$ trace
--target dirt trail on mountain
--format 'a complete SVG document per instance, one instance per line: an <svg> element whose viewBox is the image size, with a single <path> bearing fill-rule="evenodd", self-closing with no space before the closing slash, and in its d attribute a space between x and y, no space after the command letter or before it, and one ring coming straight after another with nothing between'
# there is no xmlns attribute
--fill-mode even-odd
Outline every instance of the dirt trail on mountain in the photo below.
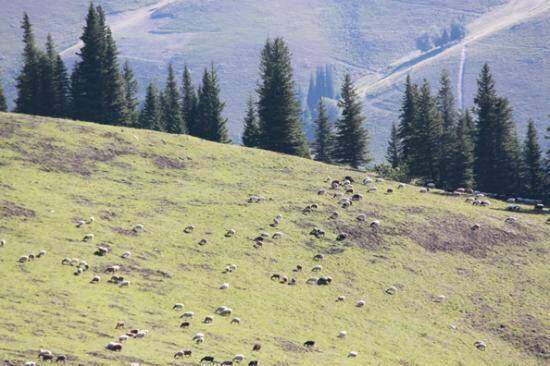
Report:
<svg viewBox="0 0 550 366"><path fill-rule="evenodd" d="M464 105L463 98L464 74L464 70L465 66L466 58L467 47L466 44L463 44L460 60L459 71L457 80L457 97L460 110L461 108L462 110Z"/></svg>
<svg viewBox="0 0 550 366"><path fill-rule="evenodd" d="M154 11L163 7L177 0L159 0L157 3L133 10L112 14L107 17L107 21L113 33L116 37L120 37L127 30L135 27L148 21ZM82 46L82 42L81 41L64 50L59 54L63 57L69 57L75 54Z"/></svg>
<svg viewBox="0 0 550 366"><path fill-rule="evenodd" d="M418 57L418 63L413 60L408 60L404 62L399 66L395 67L393 72L387 74L377 81L370 82L368 77L360 79L356 82L357 91L363 94L369 94L386 87L390 86L399 80L402 76L454 53L458 54L465 46L511 26L525 21L550 10L550 0L511 0L511 1L481 16L468 25L468 34L464 40L438 52L433 52L433 56L423 57Z"/></svg>

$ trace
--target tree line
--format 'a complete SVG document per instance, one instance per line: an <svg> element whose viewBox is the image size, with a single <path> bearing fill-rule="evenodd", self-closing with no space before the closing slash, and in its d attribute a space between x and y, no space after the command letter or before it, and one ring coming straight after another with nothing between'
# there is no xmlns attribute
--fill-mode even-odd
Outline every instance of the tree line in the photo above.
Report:
<svg viewBox="0 0 550 366"><path fill-rule="evenodd" d="M420 85L414 84L409 76L407 77L401 105L399 123L392 128L386 156L394 176L402 180L420 179L426 182L432 182L444 189L472 188L505 196L523 195L528 197L543 199L549 189L548 174L545 181L545 169L537 134L533 121L529 119L527 133L522 145L518 140L515 124L512 118L512 109L508 100L498 95L495 88L495 82L488 64L484 64L477 81L478 89L474 101L474 106L471 110L457 111L448 72L444 71L441 76L437 93L433 95L427 79ZM549 170L550 161L546 161L546 169Z"/></svg>

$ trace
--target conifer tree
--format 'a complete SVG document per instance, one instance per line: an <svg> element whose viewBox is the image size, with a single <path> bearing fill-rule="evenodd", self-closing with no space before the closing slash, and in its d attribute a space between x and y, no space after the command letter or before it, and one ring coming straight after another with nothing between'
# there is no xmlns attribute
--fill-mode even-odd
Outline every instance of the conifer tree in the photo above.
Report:
<svg viewBox="0 0 550 366"><path fill-rule="evenodd" d="M105 100L104 100L103 77L104 72L103 65L103 58L105 54L105 42L104 25L101 13L99 14L92 4L90 4L81 40L84 43L78 55L80 59L75 65L72 78L72 109L74 118L87 121L98 122L108 122L103 120Z"/></svg>
<svg viewBox="0 0 550 366"><path fill-rule="evenodd" d="M177 82L174 72L172 64L169 64L168 70L168 74L165 89L163 93L163 118L166 131L173 134L179 134L186 133L187 129L185 125L181 114L180 99Z"/></svg>
<svg viewBox="0 0 550 366"><path fill-rule="evenodd" d="M402 101L399 125L398 128L398 136L401 142L400 147L400 155L403 162L409 163L415 150L417 142L416 134L418 133L417 122L418 96L418 86L411 81L410 75L408 75L405 84L405 90Z"/></svg>
<svg viewBox="0 0 550 366"><path fill-rule="evenodd" d="M268 40L262 50L260 72L261 81L258 90L259 99L258 106L260 133L260 147L265 149L298 156L309 157L309 152L300 121L300 111L298 103L295 97L295 87L292 69L290 52L283 39L277 38L272 41Z"/></svg>
<svg viewBox="0 0 550 366"><path fill-rule="evenodd" d="M53 115L57 117L68 117L70 114L70 84L68 72L66 67L60 55L56 55L55 59L55 63L53 69L54 74L53 83L55 90L55 103L53 109Z"/></svg>
<svg viewBox="0 0 550 366"><path fill-rule="evenodd" d="M25 13L22 22L21 27L24 33L23 38L24 45L23 58L23 65L16 81L17 95L15 102L15 113L37 114L39 112L40 100L40 66L41 52L37 49L31 23L27 13Z"/></svg>
<svg viewBox="0 0 550 366"><path fill-rule="evenodd" d="M326 65L325 70L325 81L326 87L325 85L326 91L325 96L332 99L335 98L334 81L333 71L334 71L332 66L330 65Z"/></svg>
<svg viewBox="0 0 550 366"><path fill-rule="evenodd" d="M440 85L437 97L437 106L442 122L442 129L440 143L440 157L439 161L440 183L443 187L449 189L447 182L451 173L450 168L451 162L453 158L454 140L456 136L455 132L457 113L449 73L446 69L441 73Z"/></svg>
<svg viewBox="0 0 550 366"><path fill-rule="evenodd" d="M132 126L136 126L138 117L139 115L137 111L138 103L137 95L138 89L138 84L135 78L134 73L127 59L124 64L122 73L122 77L124 81L124 96L127 114L127 121L128 125Z"/></svg>
<svg viewBox="0 0 550 366"><path fill-rule="evenodd" d="M413 175L425 179L426 181L437 182L439 179L440 140L442 131L442 122L434 99L431 94L430 86L427 80L424 80L418 99L417 122L417 126L414 150L409 167Z"/></svg>
<svg viewBox="0 0 550 366"><path fill-rule="evenodd" d="M54 111L56 103L57 93L55 82L55 76L56 58L57 56L54 43L52 36L48 33L47 37L46 48L46 53L41 53L39 60L39 72L40 76L39 85L39 104L36 113L37 114L45 116L55 116L55 111Z"/></svg>
<svg viewBox="0 0 550 366"><path fill-rule="evenodd" d="M321 98L318 105L317 113L317 117L315 121L315 140L313 145L314 157L315 160L327 163L331 163L332 158L334 139L324 103L322 98Z"/></svg>
<svg viewBox="0 0 550 366"><path fill-rule="evenodd" d="M182 91L182 116L183 120L186 125L189 134L195 136L199 135L197 119L197 114L198 100L197 95L192 83L190 72L187 66L185 66L183 74L182 83L183 84Z"/></svg>
<svg viewBox="0 0 550 366"><path fill-rule="evenodd" d="M158 90L154 84L155 83L150 83L147 89L146 95L143 108L139 116L138 123L139 128L161 131L164 129L162 123L162 110L160 96Z"/></svg>
<svg viewBox="0 0 550 366"><path fill-rule="evenodd" d="M473 186L473 144L471 138L471 130L473 122L470 112L467 109L460 117L455 129L451 147L451 157L449 161L449 166L447 179L445 185L447 189L470 188Z"/></svg>
<svg viewBox="0 0 550 366"><path fill-rule="evenodd" d="M341 91L341 99L339 102L339 106L342 110L341 118L336 122L336 134L333 158L339 163L349 165L354 168L359 168L367 163L371 160L368 151L368 135L363 126L365 119L362 115L362 103L353 86L350 75L346 74Z"/></svg>
<svg viewBox="0 0 550 366"><path fill-rule="evenodd" d="M519 187L519 157L520 153L514 126L511 116L511 109L507 100L496 95L495 84L489 66L485 63L478 79L478 90L474 100L477 117L477 135L475 140L474 167L474 174L477 188L482 191L501 194L510 194L517 191Z"/></svg>
<svg viewBox="0 0 550 366"><path fill-rule="evenodd" d="M247 103L247 109L244 121L244 128L242 138L243 145L249 147L259 147L259 129L256 110L254 101L252 97L250 97Z"/></svg>
<svg viewBox="0 0 550 366"><path fill-rule="evenodd" d="M7 105L7 101L5 97L2 83L2 79L0 77L0 112L7 112L8 108Z"/></svg>
<svg viewBox="0 0 550 366"><path fill-rule="evenodd" d="M523 147L522 156L523 161L521 178L522 180L522 191L530 197L536 198L540 198L542 195L544 180L544 172L542 162L542 154L537 135L536 129L533 121L529 119L527 132Z"/></svg>
<svg viewBox="0 0 550 366"><path fill-rule="evenodd" d="M212 66L210 72L206 68L204 71L201 88L199 89L197 120L200 124L198 129L199 137L212 141L224 143L230 142L229 138L227 134L227 129L226 125L227 121L222 115L225 104L220 99L220 89L218 84L217 75L213 65Z"/></svg>
<svg viewBox="0 0 550 366"><path fill-rule="evenodd" d="M389 164L394 168L401 166L401 148L400 144L401 144L398 134L398 130L396 125L392 123L392 127L390 135L390 140L389 140L386 154L386 158Z"/></svg>
<svg viewBox="0 0 550 366"><path fill-rule="evenodd" d="M311 111L315 109L317 103L318 97L317 97L315 81L313 74L311 74L308 88L307 101L308 109Z"/></svg>
<svg viewBox="0 0 550 366"><path fill-rule="evenodd" d="M101 76L103 91L103 106L101 120L106 123L114 125L127 125L129 116L126 107L124 80L121 74L118 59L118 53L115 42L112 36L110 29L104 25L104 37L105 46L104 55L102 59L102 72ZM102 14L102 9L99 13Z"/></svg>

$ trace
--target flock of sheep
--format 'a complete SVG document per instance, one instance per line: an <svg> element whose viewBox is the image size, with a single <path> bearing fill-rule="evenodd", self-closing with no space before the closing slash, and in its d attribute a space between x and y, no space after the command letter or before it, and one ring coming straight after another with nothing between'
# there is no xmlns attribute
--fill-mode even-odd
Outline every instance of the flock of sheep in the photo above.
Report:
<svg viewBox="0 0 550 366"><path fill-rule="evenodd" d="M353 186L354 182L353 178L348 176L341 180L327 180L328 187L319 189L317 196L329 196L337 201L340 208L345 210L363 199L363 195L357 193ZM150 331L142 329L128 329L114 341L108 343L105 348L110 351L117 352L122 351L125 342L146 337ZM270 279L281 284L292 286L299 286L298 274L306 271L304 264L297 264L290 274L272 273ZM220 306L213 310L213 315L206 316L200 321L204 324L211 324L216 316L227 319L231 325L239 326L241 319L233 316L233 309L226 306ZM248 358L242 354L236 354L230 360L218 361L212 354L200 357L200 364L218 364L224 366L240 364ZM65 258L61 260L62 265L74 268L74 276L81 276L91 268L86 261L78 258ZM129 281L118 274L122 265L110 265L104 270L105 274L111 276L107 282L123 287L131 285ZM491 203L481 194L459 189L452 194L457 195L472 193L465 201L477 206L487 206ZM271 235L266 232L261 232L251 241L254 248L261 249L266 239L279 240L285 236L282 232L277 231ZM63 363L69 359L66 355L54 355L51 351L43 349L38 352L38 357L42 362L51 361ZM302 282L307 285L329 286L334 282L330 275L312 276ZM369 220L367 214L359 214L355 220L360 223L366 223L372 232L378 235L383 223L378 220ZM195 313L187 310L179 315L179 327L183 329L191 328ZM316 254L311 259L314 263L310 269L311 274L324 273L322 262L326 257L322 254ZM35 254L27 254L20 257L18 262L22 264L38 259L46 255L46 251L42 250ZM248 362L249 366L259 366L257 358L262 347L261 343L254 343L251 350L254 359ZM191 358L194 354L191 347L174 352L173 359ZM361 183L366 186L368 192L378 191L374 184L383 180L366 177ZM315 227L308 233L319 240L329 234L321 228ZM191 341L197 344L205 342L205 333L198 332L191 337ZM110 248L98 246L93 255L104 256L112 252ZM319 209L319 204L313 203L303 208L302 213L306 215ZM91 217L87 220L80 220L75 224L79 229L93 224L95 218ZM334 239L339 242L348 240L349 234L343 231L336 233ZM276 229L283 220L283 215L276 215L270 226ZM265 199L257 194L248 198L248 203L260 203ZM239 269L234 263L223 268L223 273L231 273ZM316 344L314 340L309 339L304 341L303 346L307 349L313 348ZM398 290L394 285L383 290L388 295L395 295ZM480 340L473 343L478 350L486 350L486 344ZM95 273L90 280L91 284L101 283L101 276ZM328 214L328 220L335 220L341 215L337 210ZM367 304L364 299L355 299L355 307L362 308ZM145 231L144 225L137 225L132 230L136 235ZM171 307L176 312L182 312L185 304L177 303ZM234 229L228 229L224 235L229 238L234 237L238 232ZM82 238L82 242L93 242L94 234L87 234ZM189 225L182 230L186 235L195 231L195 226ZM117 330L126 329L125 321L120 321L114 326ZM350 349L347 354L348 358L358 358L358 352ZM434 186L430 184L420 189L420 193L428 193ZM336 336L342 340L347 337L347 330L341 330ZM517 211L520 207L511 201L508 211ZM346 301L345 295L338 295L334 301L341 303ZM129 251L118 255L124 260L132 255ZM230 287L229 283L224 283L219 286L219 290L226 290ZM445 301L445 295L440 295L435 298L436 303ZM515 223L518 219L512 216L506 219L506 223ZM471 226L471 230L481 230L481 225L476 223ZM24 366L36 366L36 361L27 361ZM198 245L208 245L207 239L200 239ZM388 188L385 194L394 194L394 188ZM396 189L401 190L407 187L403 184L399 184ZM5 366L14 365L9 360L5 360ZM1 240L0 248L7 243Z"/></svg>

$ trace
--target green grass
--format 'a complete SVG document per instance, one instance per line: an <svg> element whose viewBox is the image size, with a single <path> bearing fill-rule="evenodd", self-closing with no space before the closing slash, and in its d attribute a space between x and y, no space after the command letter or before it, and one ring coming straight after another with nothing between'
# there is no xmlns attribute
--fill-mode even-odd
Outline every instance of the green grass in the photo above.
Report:
<svg viewBox="0 0 550 366"><path fill-rule="evenodd" d="M495 201L490 208L476 208L459 199L434 193L422 194L412 185L389 196L383 192L395 182L377 183L378 193L366 193L368 188L357 182L354 189L366 197L347 210L339 209L335 198L316 195L319 188L329 186L324 180L352 175L358 182L367 174L264 151L211 143L185 136L174 136L155 132L0 113L0 237L7 241L0 254L0 359L35 360L40 347L68 355L72 364L127 365L133 361L146 365L195 365L206 354L223 361L240 352L264 365L544 365L533 349L549 351L549 227L544 216L520 212L518 225L505 225L505 203ZM117 320L125 320L128 327L151 330L147 338L128 340L119 354L103 349L124 331L114 329ZM333 284L326 287L305 285L316 253L325 253L322 274L333 276ZM124 277L132 283L127 289L106 283L105 267L120 263ZM200 323L220 305L230 306L243 323L230 326L229 319L216 316L212 325ZM303 264L305 271L297 275L298 286L283 285L269 280L272 273L290 275L297 264ZM185 303L185 310L196 312L189 330L179 330L180 313L170 309L175 302ZM268 240L261 249L254 249L251 240L262 231L282 231L285 237L276 241ZM75 277L73 267L60 265L64 257L86 259L91 270ZM362 212L382 221L378 235L354 220ZM17 263L20 256L46 249L48 255L25 264ZM336 224L353 234L345 243L335 242ZM183 348L193 349L193 357L173 362L173 352ZM145 232L133 237L118 232L138 224L145 225ZM315 239L307 234L315 225L328 231L325 239ZM92 254L100 243L110 246L113 252L102 258ZM93 216L95 223L76 229L75 219ZM198 331L206 334L205 344L194 345L190 338ZM320 208L306 216L301 209L314 201ZM276 229L269 226L275 214L283 214L282 224ZM486 352L479 351L472 345L478 338L488 343ZM305 351L301 344L308 339L317 341L314 351ZM267 198L259 204L246 203L252 193ZM333 209L342 213L337 224L326 218ZM234 262L239 268L232 274L222 274L224 267ZM383 289L396 285L399 289L395 296L386 295ZM181 233L189 223L197 227L191 235ZM264 347L254 355L250 349L257 340ZM92 243L80 241L87 232L95 234ZM234 238L224 238L226 228L238 231ZM103 278L99 284L88 283L95 273ZM481 230L473 235L469 226L480 222ZM443 294L447 300L436 304L431 297ZM351 349L360 353L357 359L345 358ZM341 329L349 332L346 340L336 338ZM353 305L361 298L367 302L361 310ZM118 256L129 249L133 256L125 260ZM334 302L340 293L348 297L344 303ZM228 290L217 289L224 282L231 284ZM206 246L196 244L202 238L209 238Z"/></svg>

